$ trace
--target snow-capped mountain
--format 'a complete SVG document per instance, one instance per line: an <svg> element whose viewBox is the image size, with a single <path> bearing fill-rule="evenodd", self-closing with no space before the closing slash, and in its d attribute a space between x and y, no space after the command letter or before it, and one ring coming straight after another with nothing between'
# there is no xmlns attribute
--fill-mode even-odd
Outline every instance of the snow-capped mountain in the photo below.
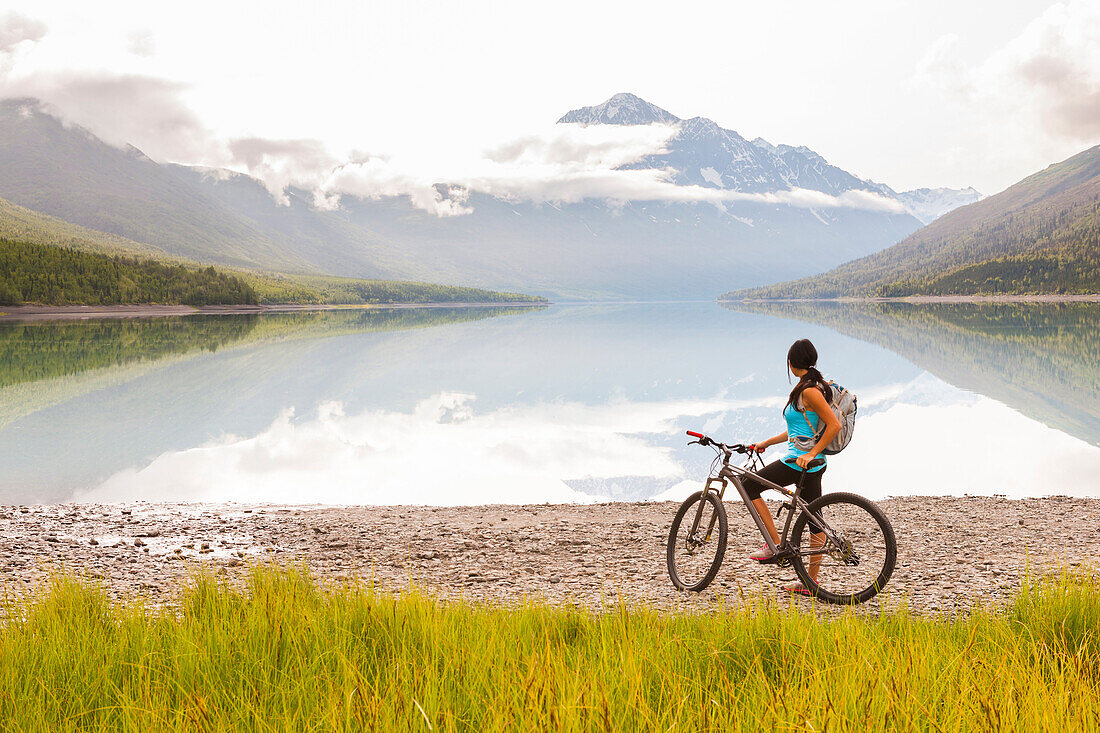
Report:
<svg viewBox="0 0 1100 733"><path fill-rule="evenodd" d="M836 195L849 191L863 191L880 194L897 201L911 214L925 224L952 209L979 199L981 195L972 188L959 190L943 188L896 192L888 186L860 178L834 165L806 146L775 145L760 137L749 140L705 117L683 119L630 93L619 93L600 105L573 110L559 119L559 123L638 125L657 123L676 125L680 130L669 142L667 152L626 167L635 168L669 168L676 171L674 182L681 185L694 185L748 193L776 192L800 188Z"/></svg>
<svg viewBox="0 0 1100 733"><path fill-rule="evenodd" d="M602 104L573 110L559 119L559 123L637 125L657 123L674 124L682 121L667 111L630 93L621 93L613 96Z"/></svg>
<svg viewBox="0 0 1100 733"><path fill-rule="evenodd" d="M878 192L875 184L864 181L830 164L818 154L806 147L776 146L761 138L751 141L703 116L683 119L632 94L619 93L600 105L573 110L559 119L559 123L638 125L660 123L676 125L680 130L669 142L667 153L648 157L645 161L629 166L633 168L672 168L678 172L674 182L753 193L805 188L835 194L855 189Z"/></svg>
<svg viewBox="0 0 1100 733"><path fill-rule="evenodd" d="M573 203L535 202L473 191L465 203L470 213L443 218L414 205L407 196L341 197L335 211L317 209L308 191L289 189L283 202L276 201L260 181L246 175L158 164L134 149L120 150L28 103L0 103L0 198L77 224L114 233L182 257L243 267L471 285L547 295L553 298L710 299L725 291L814 274L888 247L920 228L921 222L909 213L872 207L808 208L760 198L712 203L688 200L616 201L588 198ZM835 196L860 189L903 200L887 187L865 181L833 165L808 148L751 141L704 118L682 119L633 95L617 95L600 105L574 110L560 119L584 125L660 123L679 127L664 151L633 164L672 170L672 183L756 194L802 188Z"/></svg>
<svg viewBox="0 0 1100 733"><path fill-rule="evenodd" d="M981 200L984 196L974 188L970 187L963 189L954 189L942 188L922 188L896 193L895 197L904 205L909 212L923 223L927 224L956 208Z"/></svg>

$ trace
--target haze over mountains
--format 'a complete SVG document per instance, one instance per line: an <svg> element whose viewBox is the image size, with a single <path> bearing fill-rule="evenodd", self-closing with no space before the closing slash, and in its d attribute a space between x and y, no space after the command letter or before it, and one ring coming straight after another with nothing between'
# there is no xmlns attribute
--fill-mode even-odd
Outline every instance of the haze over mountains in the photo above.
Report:
<svg viewBox="0 0 1100 733"><path fill-rule="evenodd" d="M894 246L816 276L725 294L724 299L755 298L776 299L884 296L1002 294L1084 294L1100 292L1100 144L1033 174L998 194L948 213Z"/></svg>
<svg viewBox="0 0 1100 733"><path fill-rule="evenodd" d="M667 124L678 128L663 150L629 163L624 169L660 169L685 195L685 200L627 201L588 199L575 203L536 202L472 191L463 192L467 214L443 218L417 207L405 196L363 198L343 194L335 211L314 208L312 193L292 188L287 191L288 205L277 203L261 182L243 174L155 163L134 148L119 150L78 127L64 124L31 99L0 102L0 197L23 207L148 246L151 253L252 268L356 277L406 279L537 293L557 298L709 299L726 290L807 275L885 248L916 230L926 220L977 195L972 189L896 193L886 186L861 179L833 165L809 149L745 139L705 118L681 119L634 96L622 94L600 105L571 111L559 121L587 125ZM440 181L442 195L455 195L453 188Z"/></svg>
<svg viewBox="0 0 1100 733"><path fill-rule="evenodd" d="M670 141L668 153L651 156L627 168L666 168L675 171L672 181L681 185L692 185L750 193L765 193L796 189L807 189L837 196L854 191L877 193L899 202L906 212L926 224L954 208L981 199L981 194L974 189L925 188L898 193L887 185L861 179L829 163L821 156L805 146L775 145L760 137L750 141L731 130L724 129L711 120L700 116L684 120L634 95L622 93L614 96L602 104L573 110L559 119L558 123L629 125L641 125L657 123L678 125L681 131Z"/></svg>

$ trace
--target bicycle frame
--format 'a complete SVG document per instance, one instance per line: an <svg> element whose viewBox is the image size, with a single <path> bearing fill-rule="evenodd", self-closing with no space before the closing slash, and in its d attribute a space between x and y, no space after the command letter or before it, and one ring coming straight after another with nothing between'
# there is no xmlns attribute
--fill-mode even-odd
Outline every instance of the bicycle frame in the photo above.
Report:
<svg viewBox="0 0 1100 733"><path fill-rule="evenodd" d="M697 532L708 493L714 490L720 502L724 497L725 489L732 483L770 550L774 554L807 556L825 554L827 544L815 550L799 551L788 547L788 534L793 521L796 509L808 512L808 504L800 497L805 471L793 491L758 476L752 468L763 465L756 451L752 452L743 466L730 465L732 452L720 448L723 457L722 466L717 475L708 477L691 530L692 536ZM767 528L740 479L745 476L752 476L753 480L772 490L778 491L790 500L781 506L788 511L778 545L772 540ZM821 517L814 517L815 522L820 525L828 537L835 538L835 533ZM712 515L705 537L708 541L717 516ZM714 483L719 483L721 488L715 488Z"/></svg>

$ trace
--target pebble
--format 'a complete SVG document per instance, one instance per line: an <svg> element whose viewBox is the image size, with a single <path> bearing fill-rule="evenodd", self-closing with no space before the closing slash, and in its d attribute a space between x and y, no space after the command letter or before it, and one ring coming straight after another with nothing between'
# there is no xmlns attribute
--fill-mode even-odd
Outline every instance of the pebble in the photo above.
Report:
<svg viewBox="0 0 1100 733"><path fill-rule="evenodd" d="M739 602L742 592L787 602L782 586L794 581L793 571L750 563L744 556L760 544L759 536L740 504L728 501L729 541L724 562L714 583L701 593L675 593L665 567L665 539L678 502L577 505L430 507L340 507L262 505L248 510L213 504L74 505L0 508L7 532L0 539L0 557L6 558L0 582L44 584L52 567L94 567L104 578L111 597L150 596L153 601L166 600L186 584L194 567L205 564L242 579L249 565L259 562L306 563L318 579L372 578L376 587L398 590L412 584L449 596L513 603L532 597L596 607L619 599L667 608L711 609L720 598L726 605ZM1092 519L1100 514L1100 499L1060 498L1064 512L1050 512L1050 500L973 497L896 497L879 503L894 524L899 546L898 565L884 593L862 608L875 612L884 600L904 600L919 611L956 613L977 603L1008 599L1029 567L1032 573L1056 570L1063 559L1100 557L1100 535L1092 529ZM137 510L144 528L130 534L141 553L111 552L95 538L118 534ZM973 517L997 517L996 532L974 533ZM150 546L142 538L174 537L173 545ZM808 608L826 608L801 597L794 602ZM24 538L38 536L45 541L27 545ZM61 525L70 542L55 531Z"/></svg>

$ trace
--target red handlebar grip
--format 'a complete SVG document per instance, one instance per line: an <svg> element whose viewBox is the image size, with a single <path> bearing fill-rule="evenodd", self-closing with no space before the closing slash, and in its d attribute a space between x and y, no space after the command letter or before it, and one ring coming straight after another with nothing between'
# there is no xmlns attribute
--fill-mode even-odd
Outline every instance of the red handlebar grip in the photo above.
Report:
<svg viewBox="0 0 1100 733"><path fill-rule="evenodd" d="M697 438L701 438L705 436L704 435L700 433L693 431L688 430L690 431L686 431L686 434L693 437Z"/></svg>

